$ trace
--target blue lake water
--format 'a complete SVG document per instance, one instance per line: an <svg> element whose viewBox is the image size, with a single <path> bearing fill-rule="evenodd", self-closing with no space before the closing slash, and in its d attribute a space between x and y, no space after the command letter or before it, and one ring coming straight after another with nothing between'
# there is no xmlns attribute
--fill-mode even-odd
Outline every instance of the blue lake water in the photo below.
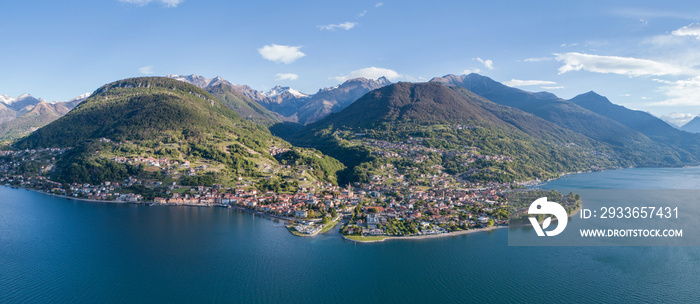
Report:
<svg viewBox="0 0 700 304"><path fill-rule="evenodd" d="M236 303L452 303L479 302L496 303L559 302L700 302L700 290L697 285L700 268L700 247L508 247L508 229L452 237L422 240L398 240L369 244L358 244L344 240L334 231L311 238L293 237L280 223L233 209L109 204L73 201L19 189L0 187L0 303L157 303L194 303L213 302ZM547 184L542 187L575 189L619 188L661 188L700 189L700 168L673 169L630 169L571 175Z"/></svg>

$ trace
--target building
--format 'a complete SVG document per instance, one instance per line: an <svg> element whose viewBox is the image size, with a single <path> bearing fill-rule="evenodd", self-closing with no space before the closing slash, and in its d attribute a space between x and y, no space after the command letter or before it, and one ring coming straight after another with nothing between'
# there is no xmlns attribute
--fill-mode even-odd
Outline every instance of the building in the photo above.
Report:
<svg viewBox="0 0 700 304"><path fill-rule="evenodd" d="M367 227L370 229L374 229L378 226L376 225L379 224L380 220L379 214L373 213L375 214L368 214L366 217L367 223Z"/></svg>
<svg viewBox="0 0 700 304"><path fill-rule="evenodd" d="M295 217L302 218L306 218L308 216L308 212L305 210L296 210L294 214L295 214Z"/></svg>

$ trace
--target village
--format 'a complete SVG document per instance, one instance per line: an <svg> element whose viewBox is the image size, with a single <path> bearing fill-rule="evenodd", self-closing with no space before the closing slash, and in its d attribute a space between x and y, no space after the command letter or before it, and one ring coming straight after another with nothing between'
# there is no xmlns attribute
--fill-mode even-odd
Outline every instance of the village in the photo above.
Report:
<svg viewBox="0 0 700 304"><path fill-rule="evenodd" d="M343 235L357 239L366 236L404 237L446 234L480 228L507 225L507 206L505 195L506 184L466 185L444 173L421 175L420 181L409 180L397 172L391 164L382 165L380 174L372 175L371 181L341 187L329 183L313 182L310 186L300 187L296 193L278 193L256 189L249 183L240 182L236 187L210 186L186 186L131 176L123 181L104 182L98 185L85 184L63 184L53 181L38 173L50 170L52 158L67 151L60 149L2 152L4 156L14 156L14 162L0 162L0 185L25 188L63 197L100 202L112 202L157 205L209 206L235 208L286 221L291 232L301 236L309 236L328 231L340 223L340 231ZM123 163L142 164L164 170L185 169L190 173L189 162L177 162L163 158L115 157L112 161ZM40 166L23 174L9 174L27 163L21 160L32 160ZM147 190L148 195L139 190Z"/></svg>
<svg viewBox="0 0 700 304"><path fill-rule="evenodd" d="M361 140L364 144L375 149L376 154L384 157L395 158L405 158L410 159L416 163L420 163L428 159L427 153L436 153L440 155L453 156L460 156L465 158L465 163L471 163L478 160L497 161L513 161L512 157L503 155L483 155L478 153L476 147L463 146L461 150L434 148L430 148L423 145L425 139L410 137L404 141L394 142L365 138ZM464 126L459 126L456 128L464 128Z"/></svg>

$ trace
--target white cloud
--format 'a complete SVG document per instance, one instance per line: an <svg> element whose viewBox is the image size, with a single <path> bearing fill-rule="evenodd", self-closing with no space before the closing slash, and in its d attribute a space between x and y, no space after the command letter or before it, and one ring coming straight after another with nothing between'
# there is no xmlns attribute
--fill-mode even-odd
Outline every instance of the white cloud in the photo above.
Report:
<svg viewBox="0 0 700 304"><path fill-rule="evenodd" d="M468 68L470 69L465 69L462 73L462 74L467 75L473 73L477 73L481 72L481 70L477 68Z"/></svg>
<svg viewBox="0 0 700 304"><path fill-rule="evenodd" d="M556 85L557 83L552 81L538 80L524 80L512 79L512 80L504 82L502 83L508 86L514 87L531 86L553 85Z"/></svg>
<svg viewBox="0 0 700 304"><path fill-rule="evenodd" d="M144 6L152 2L157 2L167 7L176 7L183 2L185 1L183 0L119 0L120 2L133 4L141 6Z"/></svg>
<svg viewBox="0 0 700 304"><path fill-rule="evenodd" d="M383 2L379 2L375 4L375 7L378 7L383 6L384 3Z"/></svg>
<svg viewBox="0 0 700 304"><path fill-rule="evenodd" d="M359 15L358 13L358 18L361 18L365 16L367 12L367 10L363 10Z"/></svg>
<svg viewBox="0 0 700 304"><path fill-rule="evenodd" d="M477 57L476 60L477 60L483 64L487 69L492 70L494 69L493 62L492 60L488 59L485 60Z"/></svg>
<svg viewBox="0 0 700 304"><path fill-rule="evenodd" d="M273 44L264 46L257 50L264 59L278 63L282 63L289 64L305 56L305 54L299 50L302 46L296 46L282 45Z"/></svg>
<svg viewBox="0 0 700 304"><path fill-rule="evenodd" d="M141 67L138 69L139 73L146 75L149 75L154 74L154 67L149 65L150 66L145 66Z"/></svg>
<svg viewBox="0 0 700 304"><path fill-rule="evenodd" d="M556 60L565 64L558 69L560 74L572 71L584 70L599 73L609 73L633 76L664 75L685 75L695 73L692 69L677 66L670 64L650 60L627 57L591 55L572 52L573 53L556 54Z"/></svg>
<svg viewBox="0 0 700 304"><path fill-rule="evenodd" d="M297 74L291 73L278 73L276 74L277 80L294 80L298 79L299 76Z"/></svg>
<svg viewBox="0 0 700 304"><path fill-rule="evenodd" d="M700 39L700 24L695 23L697 24L691 24L687 26L682 27L679 29L672 32L672 35L679 36L693 36L697 38L698 39Z"/></svg>
<svg viewBox="0 0 700 304"><path fill-rule="evenodd" d="M345 22L343 23L338 24L320 25L318 26L320 30L324 30L335 31L336 29L340 29L349 30L356 26L358 24L354 22Z"/></svg>
<svg viewBox="0 0 700 304"><path fill-rule="evenodd" d="M695 77L682 80L670 81L655 79L653 80L665 84L660 89L668 99L658 102L652 103L653 106L700 106L700 76Z"/></svg>
<svg viewBox="0 0 700 304"><path fill-rule="evenodd" d="M370 67L358 70L350 72L350 75L344 75L335 77L336 80L343 82L350 79L357 78L361 77L369 79L377 79L381 77L385 77L391 81L397 80L398 79L405 78L405 76L400 74L395 71L390 69L373 67Z"/></svg>
<svg viewBox="0 0 700 304"><path fill-rule="evenodd" d="M564 43L560 45L560 46L564 48L577 46L579 44L577 43L573 43L569 44Z"/></svg>
<svg viewBox="0 0 700 304"><path fill-rule="evenodd" d="M547 90L551 90L562 89L566 88L563 86L543 86L540 88Z"/></svg>
<svg viewBox="0 0 700 304"><path fill-rule="evenodd" d="M550 61L555 59L551 57L540 57L538 58L529 58L522 60L525 62L535 62Z"/></svg>

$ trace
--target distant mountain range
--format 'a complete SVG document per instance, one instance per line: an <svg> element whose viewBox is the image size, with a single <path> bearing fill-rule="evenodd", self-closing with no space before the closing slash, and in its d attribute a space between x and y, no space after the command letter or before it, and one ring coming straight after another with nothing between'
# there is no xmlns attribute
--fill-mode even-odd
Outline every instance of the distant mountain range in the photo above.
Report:
<svg viewBox="0 0 700 304"><path fill-rule="evenodd" d="M700 116L697 116L684 125L680 127L680 130L693 133L700 133Z"/></svg>
<svg viewBox="0 0 700 304"><path fill-rule="evenodd" d="M259 92L245 85L239 85L233 84L219 77L209 79L194 74L189 76L169 75L167 77L193 84L210 92L235 91L239 92L243 97L238 96L237 101L231 101L228 105L235 111L245 117L254 117L253 120L261 120L269 123L285 121L297 122L303 124L311 123L320 119L331 113L340 111L359 98L370 91L387 85L391 83L387 78L381 77L377 80L361 78L351 79L337 86L333 87L320 89L317 93L308 95L288 87L277 86L267 92ZM242 105L249 103L249 99L261 105L266 109L283 116L270 120L271 114L262 112L258 109L251 110L251 105Z"/></svg>
<svg viewBox="0 0 700 304"><path fill-rule="evenodd" d="M78 104L87 98L90 94L85 94L77 97L66 102L56 102L50 103L40 98L36 98L28 94L23 94L15 98L4 95L0 95L0 142L19 138L27 135L33 131L38 129L66 114Z"/></svg>
<svg viewBox="0 0 700 304"><path fill-rule="evenodd" d="M666 151L671 154L669 159L673 159L675 163L691 162L697 158L693 155L700 155L700 137L675 129L664 121L645 112L632 110L611 103L608 99L593 92L586 93L569 100L562 99L553 94L546 92L533 93L506 86L487 77L476 74L460 75L449 75L435 78L431 81L464 88L494 102L526 111L558 125L589 137L593 139L613 145L621 152L629 156L636 156L636 165L653 165L658 162L664 162L638 153L640 145L645 146L645 150Z"/></svg>
<svg viewBox="0 0 700 304"><path fill-rule="evenodd" d="M268 151L282 149L314 148L293 155L304 158L303 164L315 164L318 180L346 182L365 181L372 175L383 174L372 168L389 165L405 174L436 175L445 173L476 181L511 181L552 178L561 173L633 166L680 166L700 163L700 135L676 129L650 114L616 105L592 91L566 101L549 92L531 92L509 87L479 74L439 76L426 83L392 83L383 77L376 80L357 78L312 94L305 94L289 87L278 86L264 93L244 85L234 84L220 77L209 79L199 75L137 78L118 81L101 87L74 110L56 120L83 99L53 104L25 95L15 98L0 95L0 116L8 120L0 125L0 134L12 134L7 138L18 138L53 120L51 124L32 133L15 144L16 148L71 146L80 148L70 159L88 171L71 171L66 162L61 163L64 174L82 176L82 180L94 178L89 171L106 164L104 158L98 162L89 152L102 137L117 142L131 142L134 146L126 150L191 159L207 159L226 167L227 177L217 177L225 181L232 174L245 174L257 178L264 176L266 171L290 160L277 159ZM700 124L697 118L683 128L690 131L692 124Z"/></svg>

